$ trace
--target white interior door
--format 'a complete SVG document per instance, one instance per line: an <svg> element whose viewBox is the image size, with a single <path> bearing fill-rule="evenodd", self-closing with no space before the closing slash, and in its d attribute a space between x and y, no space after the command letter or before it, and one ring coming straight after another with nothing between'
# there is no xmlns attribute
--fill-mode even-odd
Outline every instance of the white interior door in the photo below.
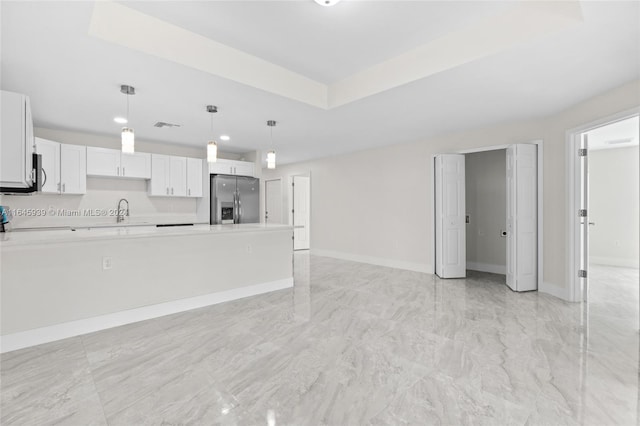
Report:
<svg viewBox="0 0 640 426"><path fill-rule="evenodd" d="M589 210L589 185L588 162L588 136L586 133L581 135L578 153L578 171L580 174L579 180L578 203L577 224L580 241L580 245L578 277L580 285L582 289L582 298L584 302L588 301L589 292L588 281L589 251L589 218L588 214Z"/></svg>
<svg viewBox="0 0 640 426"><path fill-rule="evenodd" d="M279 224L283 224L282 193L281 179L276 180L267 180L265 184L265 223Z"/></svg>
<svg viewBox="0 0 640 426"><path fill-rule="evenodd" d="M508 147L506 158L507 188L507 284L513 291L525 291L536 290L538 278L537 269L538 262L537 255L537 190L537 146L533 144L516 144Z"/></svg>
<svg viewBox="0 0 640 426"><path fill-rule="evenodd" d="M442 278L462 278L466 276L466 251L465 218L465 155L453 154L442 154L436 156L435 161L436 245L436 274Z"/></svg>
<svg viewBox="0 0 640 426"><path fill-rule="evenodd" d="M310 178L306 176L294 176L292 184L293 204L294 247L294 250L302 250L310 248Z"/></svg>

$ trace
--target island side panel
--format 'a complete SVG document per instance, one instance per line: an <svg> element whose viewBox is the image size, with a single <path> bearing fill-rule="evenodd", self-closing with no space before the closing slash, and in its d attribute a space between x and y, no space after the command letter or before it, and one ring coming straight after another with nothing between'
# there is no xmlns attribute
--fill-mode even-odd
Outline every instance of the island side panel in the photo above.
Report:
<svg viewBox="0 0 640 426"><path fill-rule="evenodd" d="M1 247L1 334L5 335L131 309L260 284L292 279L292 230L271 231L215 233L168 236L149 238L135 238L41 244L31 246ZM103 270L104 257L111 257L111 269Z"/></svg>

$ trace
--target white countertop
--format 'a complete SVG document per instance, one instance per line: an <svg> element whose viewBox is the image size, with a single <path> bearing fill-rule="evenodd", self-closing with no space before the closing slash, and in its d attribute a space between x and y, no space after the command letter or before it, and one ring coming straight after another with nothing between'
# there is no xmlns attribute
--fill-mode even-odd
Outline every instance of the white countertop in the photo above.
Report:
<svg viewBox="0 0 640 426"><path fill-rule="evenodd" d="M290 225L262 224L242 224L220 225L198 224L191 226L180 226L158 227L154 225L141 223L130 223L125 226L97 226L85 228L75 228L40 230L25 230L0 233L0 247L27 246L31 245L113 239L142 238L153 238L169 236L210 235L243 232L261 232L270 231L293 230Z"/></svg>

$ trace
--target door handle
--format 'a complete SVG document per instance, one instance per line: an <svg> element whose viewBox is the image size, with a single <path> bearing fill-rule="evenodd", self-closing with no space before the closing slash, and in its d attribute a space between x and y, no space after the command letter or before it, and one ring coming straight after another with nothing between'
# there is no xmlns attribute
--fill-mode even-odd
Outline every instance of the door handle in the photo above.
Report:
<svg viewBox="0 0 640 426"><path fill-rule="evenodd" d="M190 197L191 192L190 194L190 187L188 190L188 194Z"/></svg>
<svg viewBox="0 0 640 426"><path fill-rule="evenodd" d="M597 224L594 222L588 222L589 225L594 226Z"/></svg>
<svg viewBox="0 0 640 426"><path fill-rule="evenodd" d="M172 186L171 191L171 195L175 194L174 193L174 189Z"/></svg>
<svg viewBox="0 0 640 426"><path fill-rule="evenodd" d="M169 189L167 186L166 190L166 194L169 195Z"/></svg>
<svg viewBox="0 0 640 426"><path fill-rule="evenodd" d="M66 185L64 182L62 185L62 192L66 192Z"/></svg>
<svg viewBox="0 0 640 426"><path fill-rule="evenodd" d="M125 176L126 172L125 174L125 167L123 167L122 170L122 176Z"/></svg>
<svg viewBox="0 0 640 426"><path fill-rule="evenodd" d="M117 176L120 176L120 167L118 166L116 167L117 171Z"/></svg>

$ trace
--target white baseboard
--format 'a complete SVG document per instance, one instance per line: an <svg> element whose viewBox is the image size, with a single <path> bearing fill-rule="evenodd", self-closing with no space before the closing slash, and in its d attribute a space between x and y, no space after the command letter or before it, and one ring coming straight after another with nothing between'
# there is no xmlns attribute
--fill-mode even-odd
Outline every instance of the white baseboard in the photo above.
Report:
<svg viewBox="0 0 640 426"><path fill-rule="evenodd" d="M375 257L354 254L334 251L321 249L313 249L309 252L313 255L318 256L330 257L345 260L371 264L381 266L426 273L434 273L433 266L429 264L423 263L408 262Z"/></svg>
<svg viewBox="0 0 640 426"><path fill-rule="evenodd" d="M475 271L488 272L488 273L501 274L506 275L506 265L499 265L489 264L478 262L472 262L466 261L466 269Z"/></svg>
<svg viewBox="0 0 640 426"><path fill-rule="evenodd" d="M280 280L253 285L220 292L162 303L69 322L54 325L6 335L0 337L0 354L28 347L102 330L141 321L221 303L287 288L293 287L293 278Z"/></svg>
<svg viewBox="0 0 640 426"><path fill-rule="evenodd" d="M569 289L567 288L558 286L558 285L546 282L541 282L538 288L539 292L548 294L566 301L571 301L569 294Z"/></svg>
<svg viewBox="0 0 640 426"><path fill-rule="evenodd" d="M611 266L624 267L639 269L640 263L638 259L632 259L618 258L595 256L589 256L589 262L595 264Z"/></svg>

